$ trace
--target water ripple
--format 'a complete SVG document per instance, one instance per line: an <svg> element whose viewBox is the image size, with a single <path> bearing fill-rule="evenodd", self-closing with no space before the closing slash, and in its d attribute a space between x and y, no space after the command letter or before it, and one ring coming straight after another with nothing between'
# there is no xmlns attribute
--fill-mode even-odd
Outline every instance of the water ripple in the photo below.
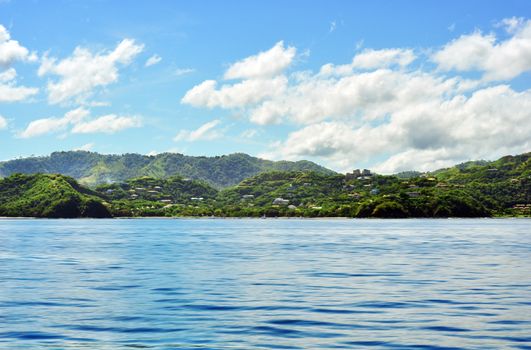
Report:
<svg viewBox="0 0 531 350"><path fill-rule="evenodd" d="M118 349L402 349L450 350L471 349L531 349L531 258L531 220L150 220L0 220L0 349L19 349L111 350Z"/></svg>

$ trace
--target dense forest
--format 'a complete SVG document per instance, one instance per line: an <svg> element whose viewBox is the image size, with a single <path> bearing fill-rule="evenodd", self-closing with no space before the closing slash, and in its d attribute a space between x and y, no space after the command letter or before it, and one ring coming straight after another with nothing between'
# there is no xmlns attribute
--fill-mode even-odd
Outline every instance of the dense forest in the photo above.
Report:
<svg viewBox="0 0 531 350"><path fill-rule="evenodd" d="M50 156L22 158L0 163L0 177L5 177L17 173L31 174L38 173L57 173L72 177L84 185L91 186L107 183L122 182L132 178L147 176L162 179L177 175L192 179L205 181L214 187L219 188L235 185L244 179L262 172L274 170L285 171L313 171L330 174L335 172L308 161L300 161L296 162L282 161L275 162L254 157L241 153L212 157L199 157L187 156L176 153L164 153L152 156L135 154L107 155L84 151L70 151L66 152L54 152Z"/></svg>
<svg viewBox="0 0 531 350"><path fill-rule="evenodd" d="M36 174L32 175L16 174L7 178L0 180L0 216L66 218L87 217L102 218L111 217L111 213L102 198L95 192L81 186L72 178L55 174Z"/></svg>
<svg viewBox="0 0 531 350"><path fill-rule="evenodd" d="M531 152L521 155L504 157L494 162L469 162L430 173L408 172L390 176L385 176L359 170L345 175L324 171L307 171L273 170L259 173L245 179L236 185L219 189L207 181L176 175L166 177L146 176L132 178L124 181L97 185L90 189L78 184L73 178L62 175L37 174L33 175L15 174L0 180L0 216L73 217L201 216L234 217L380 217L384 218L441 217L531 216Z"/></svg>

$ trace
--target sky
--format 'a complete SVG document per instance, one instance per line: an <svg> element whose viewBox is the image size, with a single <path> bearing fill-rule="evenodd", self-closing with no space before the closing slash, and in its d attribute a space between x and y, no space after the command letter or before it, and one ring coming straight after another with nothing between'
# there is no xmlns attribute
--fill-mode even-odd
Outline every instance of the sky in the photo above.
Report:
<svg viewBox="0 0 531 350"><path fill-rule="evenodd" d="M85 150L108 154L137 153L153 155L164 152L211 156L241 152L273 160L311 160L340 172L365 167L384 174L410 170L430 171L469 160L493 160L505 155L531 151L531 1L518 1L318 1L214 1L0 0L0 160L71 150Z"/></svg>

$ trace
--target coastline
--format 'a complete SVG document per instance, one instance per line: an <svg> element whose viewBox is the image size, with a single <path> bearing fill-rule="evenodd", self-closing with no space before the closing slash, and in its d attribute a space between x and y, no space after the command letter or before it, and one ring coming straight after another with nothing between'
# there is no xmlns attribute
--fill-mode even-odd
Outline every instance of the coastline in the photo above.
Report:
<svg viewBox="0 0 531 350"><path fill-rule="evenodd" d="M424 220L428 219L435 220L456 220L479 219L531 219L531 216L504 216L482 217L418 217L396 218L372 217L364 218L342 217L268 217L264 218L260 217L230 217L198 216L177 216L173 217L161 216L150 216L128 217L96 218L87 217L65 218L28 217L10 217L0 216L0 220L137 220L145 220L149 219L160 220L180 220L178 219L188 220L192 219L197 220L277 220L411 220L420 219Z"/></svg>

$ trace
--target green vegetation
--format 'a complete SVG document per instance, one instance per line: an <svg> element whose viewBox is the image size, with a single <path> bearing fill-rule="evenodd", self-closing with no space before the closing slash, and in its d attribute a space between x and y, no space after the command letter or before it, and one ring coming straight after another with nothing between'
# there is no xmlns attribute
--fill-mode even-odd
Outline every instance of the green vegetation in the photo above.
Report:
<svg viewBox="0 0 531 350"><path fill-rule="evenodd" d="M200 211L187 209L198 207L211 207L213 204L213 200L217 195L218 191L205 182L201 181L184 178L180 176L175 176L165 179L158 179L148 176L144 177L127 180L126 182L99 186L95 189L101 196L105 198L111 203L109 207L114 216L167 216L184 215L189 216L200 215Z"/></svg>
<svg viewBox="0 0 531 350"><path fill-rule="evenodd" d="M147 176L158 178L166 178L177 175L192 179L203 180L215 187L220 188L235 185L244 179L262 172L275 170L290 171L314 171L331 175L335 172L308 161L289 162L285 161L274 162L239 153L224 156L208 157L195 157L174 153L164 153L154 156L148 156L136 154L112 155L104 155L96 153L83 151L70 151L68 152L57 152L45 157L33 157L0 162L0 177L5 177L15 173L31 174L36 173L57 173L73 177L81 183L90 186L107 183L122 182L132 178Z"/></svg>
<svg viewBox="0 0 531 350"><path fill-rule="evenodd" d="M74 179L62 175L50 174L37 174L33 175L16 174L0 180L0 216L16 216L62 218L91 217L102 218L112 216L96 193L78 185Z"/></svg>
<svg viewBox="0 0 531 350"><path fill-rule="evenodd" d="M490 216L491 212L469 192L461 189L443 190L436 186L436 179L415 178L405 181L393 176L373 175L350 179L342 175L324 175L313 173L289 172L291 173L271 173L258 175L243 182L238 186L222 191L218 197L228 216L293 216L316 217L342 216L347 217L390 217L394 218L413 217L477 217Z"/></svg>
<svg viewBox="0 0 531 350"><path fill-rule="evenodd" d="M219 189L204 181L191 179L178 175L168 177L146 176L137 177L121 182L100 185L91 190L78 185L74 179L59 175L13 175L0 181L0 215L7 216L69 217L88 216L98 217L115 216L207 216L230 217L381 217L385 218L438 217L531 216L531 152L516 156L507 156L493 162L469 162L431 173L408 172L392 176L385 176L358 171L345 175L324 172L277 170L262 172L245 179L235 186ZM276 166L283 167L290 163L278 162ZM242 174L238 169L230 169L235 174Z"/></svg>

